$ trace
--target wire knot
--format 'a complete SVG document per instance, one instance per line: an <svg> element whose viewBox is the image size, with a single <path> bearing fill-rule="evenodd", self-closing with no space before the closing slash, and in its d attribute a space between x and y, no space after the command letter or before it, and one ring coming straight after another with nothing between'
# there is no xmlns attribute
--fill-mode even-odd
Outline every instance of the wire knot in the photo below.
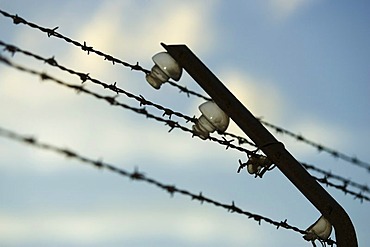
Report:
<svg viewBox="0 0 370 247"><path fill-rule="evenodd" d="M23 18L19 17L17 14L14 16L12 16L13 22L15 24L26 23L26 22Z"/></svg>
<svg viewBox="0 0 370 247"><path fill-rule="evenodd" d="M58 65L57 61L56 61L54 56L50 58L44 60L44 62L49 64L53 66L57 66Z"/></svg>
<svg viewBox="0 0 370 247"><path fill-rule="evenodd" d="M162 187L169 193L170 193L170 196L173 197L173 196L176 191L176 187L175 186L171 186L170 185Z"/></svg>
<svg viewBox="0 0 370 247"><path fill-rule="evenodd" d="M88 56L90 51L91 53L93 51L93 47L91 46L87 46L86 42L84 40L84 43L81 48L83 51L87 51Z"/></svg>
<svg viewBox="0 0 370 247"><path fill-rule="evenodd" d="M174 128L178 127L178 122L172 120L168 120L167 122L166 120L166 125L170 126L170 130L167 132L171 132Z"/></svg>
<svg viewBox="0 0 370 247"><path fill-rule="evenodd" d="M5 48L2 50L9 52L13 58L14 54L18 51L18 48L14 46L10 45L5 45Z"/></svg>
<svg viewBox="0 0 370 247"><path fill-rule="evenodd" d="M52 29L47 29L46 32L48 37L55 36L55 32L59 27L58 26Z"/></svg>
<svg viewBox="0 0 370 247"><path fill-rule="evenodd" d="M190 199L195 200L201 201L200 202L202 205L203 203L205 199L205 198L202 194L202 192L200 192L199 195L192 195L192 198Z"/></svg>
<svg viewBox="0 0 370 247"><path fill-rule="evenodd" d="M77 73L80 78L82 82L82 84L85 83L89 78L90 80L89 73L83 74L85 73Z"/></svg>
<svg viewBox="0 0 370 247"><path fill-rule="evenodd" d="M144 174L139 172L137 169L136 167L133 173L131 173L130 178L133 180L141 180L145 178L145 175Z"/></svg>

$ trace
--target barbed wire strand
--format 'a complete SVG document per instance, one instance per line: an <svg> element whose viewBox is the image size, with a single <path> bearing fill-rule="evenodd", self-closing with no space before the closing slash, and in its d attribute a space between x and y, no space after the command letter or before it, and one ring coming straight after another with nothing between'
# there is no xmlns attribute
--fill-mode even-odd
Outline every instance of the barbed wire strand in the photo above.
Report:
<svg viewBox="0 0 370 247"><path fill-rule="evenodd" d="M359 199L362 204L364 200L370 202L370 197L365 195L363 195L360 191L359 193L351 191L347 189L348 184L344 183L341 185L335 184L329 181L328 182L328 177L319 178L311 175L311 176L319 182L326 185L327 187L329 186L337 189L343 191L346 195L347 193L354 196L354 199Z"/></svg>
<svg viewBox="0 0 370 247"><path fill-rule="evenodd" d="M78 75L83 82L88 79L103 86L105 88L111 87L115 87L115 85L109 85L98 80L90 77L86 74L74 71L66 68L62 66L58 65L54 58L49 59L45 59L35 54L22 50L17 47L8 45L5 50L11 51L13 55L15 51L16 52L21 52L28 55L32 56L45 62L51 65L56 66L64 70L74 74ZM342 186L336 185L332 183L325 183L328 180L321 179L317 181L341 190L346 194L356 195L355 199L356 198L360 199L361 201L368 200L368 197L364 196L361 192L357 193L347 189L348 183L344 182ZM113 91L118 92L118 91L123 92L127 95L134 98L139 100L142 105L150 104L155 106L156 104L153 103L144 99L142 96L140 97L133 95L121 89L114 88ZM223 140L216 139L215 141L227 145L227 149L230 145L230 142L225 139ZM39 73L40 77L44 79L52 79L48 77L51 77L43 73ZM120 105L120 103L113 101L116 99L109 98L108 100L111 104ZM165 109L165 113L171 112L175 112L173 110L169 109L166 110L162 105L159 109ZM328 172L324 174L327 179L332 178L326 174L330 174ZM108 99L104 95L97 98L104 99ZM0 41L0 45L4 45L4 42ZM173 121L167 124L169 125L173 125ZM92 93L93 96L97 97L97 94ZM136 112L140 112L140 109L136 109ZM85 89L83 92L88 93ZM80 88L79 91L83 91ZM192 131L188 129L187 131ZM60 81L57 83L61 83ZM31 72L34 73L35 71Z"/></svg>
<svg viewBox="0 0 370 247"><path fill-rule="evenodd" d="M214 206L223 208L232 213L238 213L256 221L260 226L262 221L275 226L277 229L282 228L293 231L302 235L306 234L306 231L287 223L287 218L283 221L276 221L265 216L249 212L237 206L234 201L230 204L220 202L216 200L206 196L201 192L198 194L191 192L185 189L178 188L174 185L169 185L147 176L144 172L140 172L137 168L132 172L126 170L105 162L100 159L96 160L90 158L82 155L68 148L63 148L53 145L38 141L35 137L22 135L10 130L0 127L0 136L20 142L44 150L53 152L71 159L79 161L99 169L105 169L109 171L128 178L134 181L141 181L155 186L167 192L172 196L177 193L188 197L192 200L198 200L201 204L206 203ZM337 244L334 240L329 239L325 241L330 245Z"/></svg>
<svg viewBox="0 0 370 247"><path fill-rule="evenodd" d="M137 108L118 102L115 97L109 96L103 96L86 89L81 85L75 85L64 82L50 76L44 72L40 72L17 65L11 62L7 59L1 56L0 57L0 62L1 62L17 69L24 72L39 76L43 80L49 80L61 85L75 90L79 93L85 93L95 97L95 98L107 101L109 104L123 107L139 114L144 114L148 118L150 118L160 122L164 122L171 128L169 132L173 130L174 128L178 128L183 131L192 133L192 137L194 135L193 131L187 128L172 120L168 120L154 115L149 113L145 108ZM331 183L327 180L330 177L325 176L326 179L317 179L318 181L326 185L342 190L346 194L355 195L355 199L359 199L362 203L363 200L370 201L370 198L360 192L361 193L357 193L347 189L348 184L347 183L342 186ZM221 140L214 137L209 137L209 139L222 145L226 145L226 150L230 147L246 153L248 155L252 155L255 153L253 152L234 145L225 139Z"/></svg>
<svg viewBox="0 0 370 247"><path fill-rule="evenodd" d="M294 133L286 129L277 126L267 122L261 119L259 119L261 123L270 128L275 129L276 133L283 134L287 135L297 140L298 141L305 143L312 146L318 150L320 152L326 152L330 154L335 158L338 158L350 163L354 164L362 168L365 168L369 173L370 171L370 164L367 162L363 161L359 159L355 156L348 155L344 153L325 146L317 143L308 139L302 135Z"/></svg>
<svg viewBox="0 0 370 247"><path fill-rule="evenodd" d="M173 115L183 118L189 122L196 122L195 117L190 117L160 105L147 100L141 95L139 96L133 94L123 89L116 86L116 84L109 84L94 78L90 76L90 73L86 73L78 72L66 67L59 64L56 60L54 56L50 58L45 58L40 56L36 54L22 49L16 46L8 44L0 40L0 46L5 46L4 50L8 51L13 55L17 52L19 52L32 57L38 60L40 60L54 67L56 67L73 75L78 76L83 83L90 81L95 84L102 86L104 89L108 89L118 94L120 93L125 95L130 98L137 100L141 105L149 105L154 107L159 110L164 111L164 115L168 115L170 117Z"/></svg>
<svg viewBox="0 0 370 247"><path fill-rule="evenodd" d="M186 120L186 121L195 123L197 118L187 116L181 113L152 102L146 99L141 95L137 96L123 89L116 86L116 84L109 84L99 80L92 77L87 73L77 72L60 64L56 61L55 57L47 58L42 57L36 54L22 49L14 45L4 42L0 40L0 46L4 46L4 50L10 52L13 57L15 53L19 52L25 55L30 56L36 59L74 75L78 76L81 79L82 83L86 82L88 80L96 84L101 85L104 89L108 89L114 92L118 93L122 93L128 97L137 100L140 104L140 106L145 105L149 105L163 111L163 116L167 114L171 120L171 115L175 115ZM301 163L306 169L315 171L323 174L328 179L334 179L339 180L343 182L343 186L347 187L348 185L356 187L364 193L369 193L370 191L368 186L353 182L351 180L340 177L331 173L315 167L302 162ZM244 137L242 137L230 134L233 138L239 139ZM248 141L249 145L256 147L254 143ZM344 191L346 193L350 193L352 192Z"/></svg>
<svg viewBox="0 0 370 247"><path fill-rule="evenodd" d="M46 28L38 25L34 23L30 22L19 16L10 14L0 9L0 13L4 16L12 19L14 24L23 24L35 29L37 29L47 34L48 37L54 36L55 37L63 40L80 48L88 54L93 53L104 58L104 60L110 61L114 64L117 63L129 68L132 70L140 71L146 74L150 72L150 71L140 66L138 61L136 64L131 64L127 62L121 60L103 52L95 49L91 46L88 46L85 40L83 44L79 42L61 34L55 31L60 27ZM317 143L306 138L301 135L296 134L290 131L267 122L260 119L261 123L273 129L279 133L285 134L298 140L314 147L319 151L327 152L333 156L333 157L341 159L347 162L365 169L370 173L370 163L363 161L359 159L355 156L348 155L344 153L325 146ZM178 84L172 81L168 81L169 84L180 89L180 92L187 94L187 96L193 95L202 98L206 100L211 100L211 98L202 95L196 92L189 90L185 87ZM238 138L239 143L248 142L246 138ZM230 133L224 133L227 135Z"/></svg>
<svg viewBox="0 0 370 247"><path fill-rule="evenodd" d="M365 193L369 193L370 191L369 186L355 182L349 179L332 173L316 167L316 166L302 162L300 162L301 164L305 169L314 171L322 174L328 179L333 179L337 180L341 182L345 185L349 185L353 187L355 187L359 189L363 192Z"/></svg>
<svg viewBox="0 0 370 247"><path fill-rule="evenodd" d="M85 88L83 84L79 85L70 84L57 79L51 76L44 72L39 72L35 70L24 67L13 63L5 57L0 56L0 62L1 62L18 70L24 72L34 75L39 76L42 81L48 80L54 82L58 84L74 90L78 93L84 93L92 96L98 99L103 100L109 103L110 105L119 106L125 109L127 109L139 114L145 115L147 118L156 120L156 121L164 123L170 127L169 133L175 128L181 130L185 132L191 133L194 138L194 136L198 137L193 130L186 127L180 124L176 121L169 119L165 119L156 115L149 113L145 107L139 108L128 105L120 102L116 100L116 96L103 96L97 93L91 91ZM218 144L226 146L226 149L231 148L239 151L248 155L253 155L254 152L239 146L232 144L231 141L210 136L207 140L209 140L218 143ZM144 102L147 101L143 98Z"/></svg>
<svg viewBox="0 0 370 247"><path fill-rule="evenodd" d="M19 16L10 14L0 9L0 13L4 16L12 19L14 24L23 24L30 27L46 33L48 37L55 37L63 40L68 43L72 44L80 48L88 54L93 53L104 58L104 60L110 61L113 65L116 64L120 64L131 69L131 70L140 71L147 74L151 71L146 69L139 65L139 62L136 62L136 64L131 64L127 62L121 60L111 55L105 53L101 51L95 49L91 46L88 46L84 40L83 44L79 42L61 34L55 31L60 27L46 28L38 25L34 23L30 22ZM169 82L169 84L178 88L181 92L185 93L189 96L191 94L209 101L211 99L202 95L196 92L190 90L183 86L179 85L174 82Z"/></svg>
<svg viewBox="0 0 370 247"><path fill-rule="evenodd" d="M78 72L59 64L56 60L54 56L50 58L45 58L32 52L22 49L14 45L4 42L0 40L0 46L4 46L4 51L8 51L12 56L18 52L44 62L54 67L56 67L73 75L78 76L83 83L90 81L95 84L102 86L104 89L108 89L118 94L121 93L130 98L134 99L140 103L140 106L145 105L152 106L163 112L163 116L168 115L170 119L172 115L182 118L187 122L191 122L196 123L197 121L195 116L191 117L184 114L180 112L175 111L153 102L145 99L143 95L136 95L118 87L116 83L110 84L94 78L90 76L90 73L86 73ZM243 138L243 143L246 143L256 148L256 146L253 142L249 141L242 137L237 136L233 134L228 134L234 138ZM225 135L225 133L218 132L219 135ZM240 140L238 143L240 144Z"/></svg>

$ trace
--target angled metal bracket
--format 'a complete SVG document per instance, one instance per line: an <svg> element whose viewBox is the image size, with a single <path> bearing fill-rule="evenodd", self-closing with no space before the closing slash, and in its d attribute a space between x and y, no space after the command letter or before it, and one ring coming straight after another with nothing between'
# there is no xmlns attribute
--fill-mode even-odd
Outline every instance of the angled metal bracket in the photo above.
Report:
<svg viewBox="0 0 370 247"><path fill-rule="evenodd" d="M275 138L227 88L223 84L201 61L186 45L167 45L160 43L167 51L188 73L205 91L213 100L244 132L267 156L310 202L320 211L323 216L331 222L335 230L336 240L338 247L358 247L355 229L347 213L335 199L322 187L317 182L291 154L285 149L284 145Z"/></svg>

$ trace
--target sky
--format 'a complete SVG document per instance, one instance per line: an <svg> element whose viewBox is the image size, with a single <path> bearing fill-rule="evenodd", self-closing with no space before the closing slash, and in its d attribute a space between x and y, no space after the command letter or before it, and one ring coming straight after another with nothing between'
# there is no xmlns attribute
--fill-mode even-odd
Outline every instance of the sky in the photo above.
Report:
<svg viewBox="0 0 370 247"><path fill-rule="evenodd" d="M51 28L58 27L57 32L132 64L138 63L148 70L153 66L152 56L163 49L160 44L186 44L255 116L334 149L369 162L370 109L370 2L363 0L352 2L340 0L333 3L321 0L211 1L152 1L148 0L102 1L12 1L0 1L0 9L42 26ZM137 182L107 171L95 169L59 155L0 138L0 246L241 246L313 246L298 234L263 222L259 225L251 219L177 194L173 196L147 183ZM229 204L233 201L244 210L279 221L286 219L292 225L305 229L321 216L319 212L277 168L258 179L243 171L237 174L238 160L247 161L245 154L209 141L204 141L178 129L169 132L169 126L88 96L0 64L0 126L54 145L69 148L92 159L101 160L130 171L136 169L157 180ZM48 58L54 57L59 64L134 93L154 102L190 116L201 116L198 107L204 100L194 96L188 97L167 83L156 91L146 81L143 73L109 62L94 54L88 55L79 48L24 25L14 25L11 19L0 16L0 40ZM362 184L368 184L370 174L365 170L269 129L296 159ZM368 229L370 218L368 201L361 202L339 190L323 186L350 215L356 230L359 246L363 246L370 241ZM81 79L18 52L13 56L1 48L1 54L16 63L51 75L66 82L81 85ZM205 95L195 81L184 71L179 84ZM86 81L85 88L106 96L116 95ZM116 100L139 108L139 103L120 94ZM245 136L232 121L227 131ZM147 110L160 116L164 113L147 106ZM191 124L172 117L191 129Z"/></svg>

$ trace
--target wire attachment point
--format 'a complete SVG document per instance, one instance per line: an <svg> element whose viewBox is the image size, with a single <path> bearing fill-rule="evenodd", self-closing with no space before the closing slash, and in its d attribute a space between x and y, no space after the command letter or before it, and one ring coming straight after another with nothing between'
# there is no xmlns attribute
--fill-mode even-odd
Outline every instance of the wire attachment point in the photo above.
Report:
<svg viewBox="0 0 370 247"><path fill-rule="evenodd" d="M275 166L266 156L257 154L255 153L250 153L252 154L248 154L248 161L244 163L239 159L238 161L239 163L239 167L237 171L237 173L241 173L239 172L246 167L249 174L254 174L256 179L258 177L262 178L264 174L268 171L271 171ZM257 149L255 152L258 151Z"/></svg>

